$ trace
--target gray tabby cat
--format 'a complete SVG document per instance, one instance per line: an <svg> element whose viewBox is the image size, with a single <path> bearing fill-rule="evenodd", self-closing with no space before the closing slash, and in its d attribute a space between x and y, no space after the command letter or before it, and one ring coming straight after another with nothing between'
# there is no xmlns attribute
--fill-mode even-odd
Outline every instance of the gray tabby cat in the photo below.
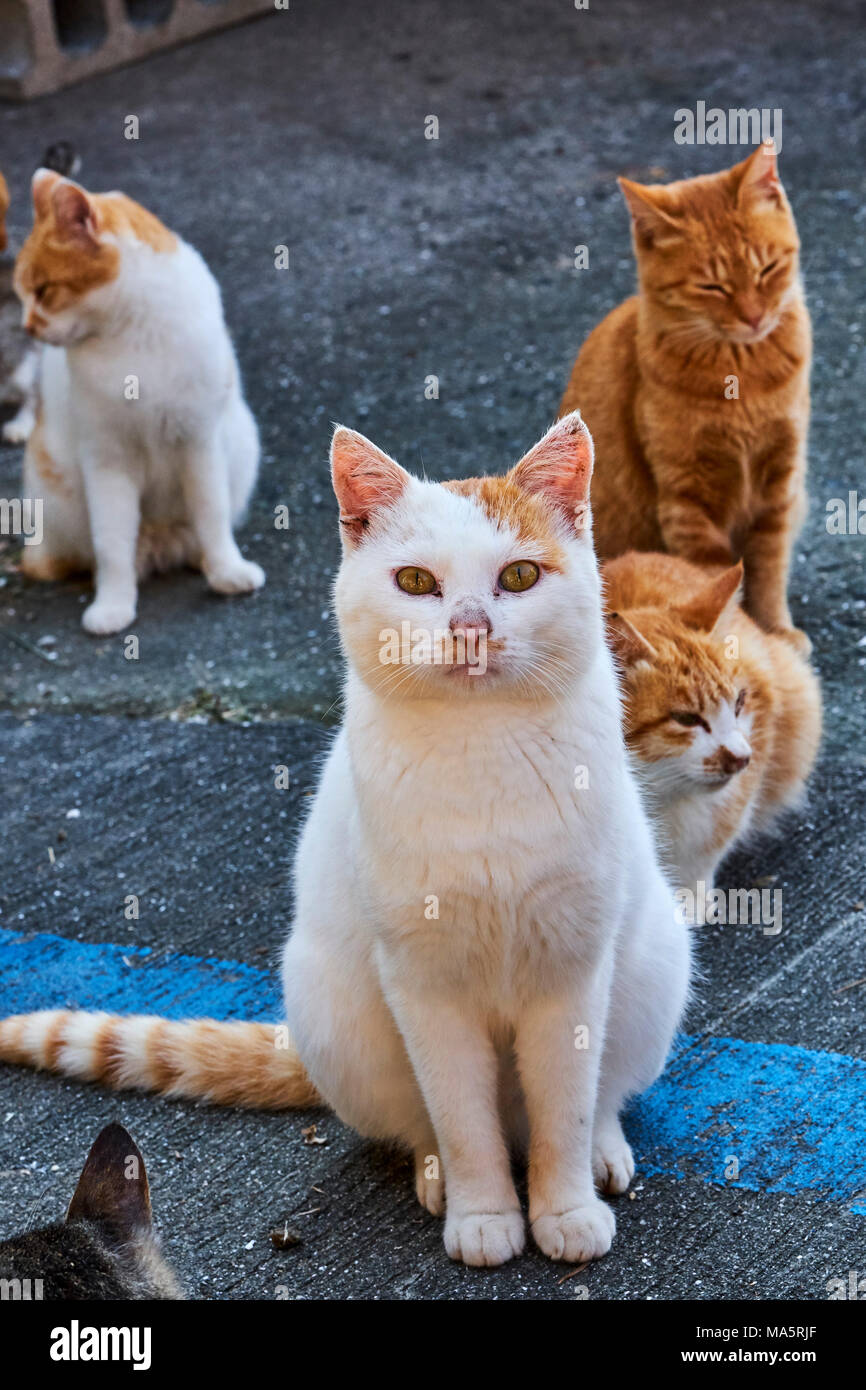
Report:
<svg viewBox="0 0 866 1390"><path fill-rule="evenodd" d="M161 1255L153 1226L148 1183L143 1157L125 1127L113 1122L101 1131L90 1151L64 1221L16 1235L0 1243L0 1289L3 1297L64 1301L174 1299L184 1298L175 1274Z"/></svg>

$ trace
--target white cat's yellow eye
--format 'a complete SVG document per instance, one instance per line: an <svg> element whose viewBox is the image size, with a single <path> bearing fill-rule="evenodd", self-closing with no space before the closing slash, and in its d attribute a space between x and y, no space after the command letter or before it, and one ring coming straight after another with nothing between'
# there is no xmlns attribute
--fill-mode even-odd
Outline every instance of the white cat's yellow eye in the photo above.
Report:
<svg viewBox="0 0 866 1390"><path fill-rule="evenodd" d="M501 588L509 592L523 592L532 587L539 579L540 571L537 565L529 561L511 562L499 575L499 584Z"/></svg>
<svg viewBox="0 0 866 1390"><path fill-rule="evenodd" d="M395 576L398 586L406 593L418 596L432 593L437 587L437 582L435 578L429 571L410 565L399 570Z"/></svg>

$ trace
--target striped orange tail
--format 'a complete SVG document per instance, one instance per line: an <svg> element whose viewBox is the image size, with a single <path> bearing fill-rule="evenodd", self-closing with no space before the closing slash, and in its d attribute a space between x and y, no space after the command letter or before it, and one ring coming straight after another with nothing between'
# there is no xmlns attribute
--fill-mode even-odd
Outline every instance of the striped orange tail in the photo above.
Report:
<svg viewBox="0 0 866 1390"><path fill-rule="evenodd" d="M68 1010L51 1010L13 1016L0 1020L0 1061L32 1066L87 1080L98 1081L116 1089L142 1089L169 1095L206 1099L217 1104L274 1110L319 1105L321 1100L308 1077L285 1027L257 1023L198 1020L176 1022L153 1016L124 1016Z"/></svg>

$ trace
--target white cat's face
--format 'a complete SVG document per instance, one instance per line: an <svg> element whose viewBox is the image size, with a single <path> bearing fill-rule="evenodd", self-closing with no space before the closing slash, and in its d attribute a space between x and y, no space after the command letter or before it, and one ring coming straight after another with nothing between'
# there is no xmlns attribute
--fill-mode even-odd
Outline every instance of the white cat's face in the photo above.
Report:
<svg viewBox="0 0 866 1390"><path fill-rule="evenodd" d="M474 697L497 691L530 697L559 696L592 664L602 638L599 583L589 535L540 496L515 486L514 476L444 485L422 482L400 471L398 495L357 523L347 543L336 586L336 605L345 653L356 675L386 698ZM342 497L343 513L354 514Z"/></svg>

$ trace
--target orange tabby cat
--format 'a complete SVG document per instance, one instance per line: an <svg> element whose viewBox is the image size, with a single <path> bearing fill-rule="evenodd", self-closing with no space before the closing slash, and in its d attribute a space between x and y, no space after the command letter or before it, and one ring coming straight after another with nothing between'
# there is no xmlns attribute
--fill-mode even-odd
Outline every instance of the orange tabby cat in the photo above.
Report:
<svg viewBox="0 0 866 1390"><path fill-rule="evenodd" d="M760 625L808 651L808 639L792 627L786 595L791 544L805 512L805 447L809 409L810 323L799 274L799 243L793 216L777 173L772 141L730 170L657 187L619 180L631 213L640 292L610 313L590 335L579 354L559 413L580 409L595 440L598 463L593 496L594 536L600 558L612 558L628 549L667 551L699 563L730 565L740 557L745 563L745 607Z"/></svg>
<svg viewBox="0 0 866 1390"><path fill-rule="evenodd" d="M764 632L738 606L743 564L709 574L679 557L633 551L603 566L609 639L622 667L627 742L637 757L637 769L649 793L648 808L662 830L663 849L681 887L711 886L719 862L750 828L761 829L799 799L816 758L821 736L821 700L818 679L803 657L781 638Z"/></svg>

